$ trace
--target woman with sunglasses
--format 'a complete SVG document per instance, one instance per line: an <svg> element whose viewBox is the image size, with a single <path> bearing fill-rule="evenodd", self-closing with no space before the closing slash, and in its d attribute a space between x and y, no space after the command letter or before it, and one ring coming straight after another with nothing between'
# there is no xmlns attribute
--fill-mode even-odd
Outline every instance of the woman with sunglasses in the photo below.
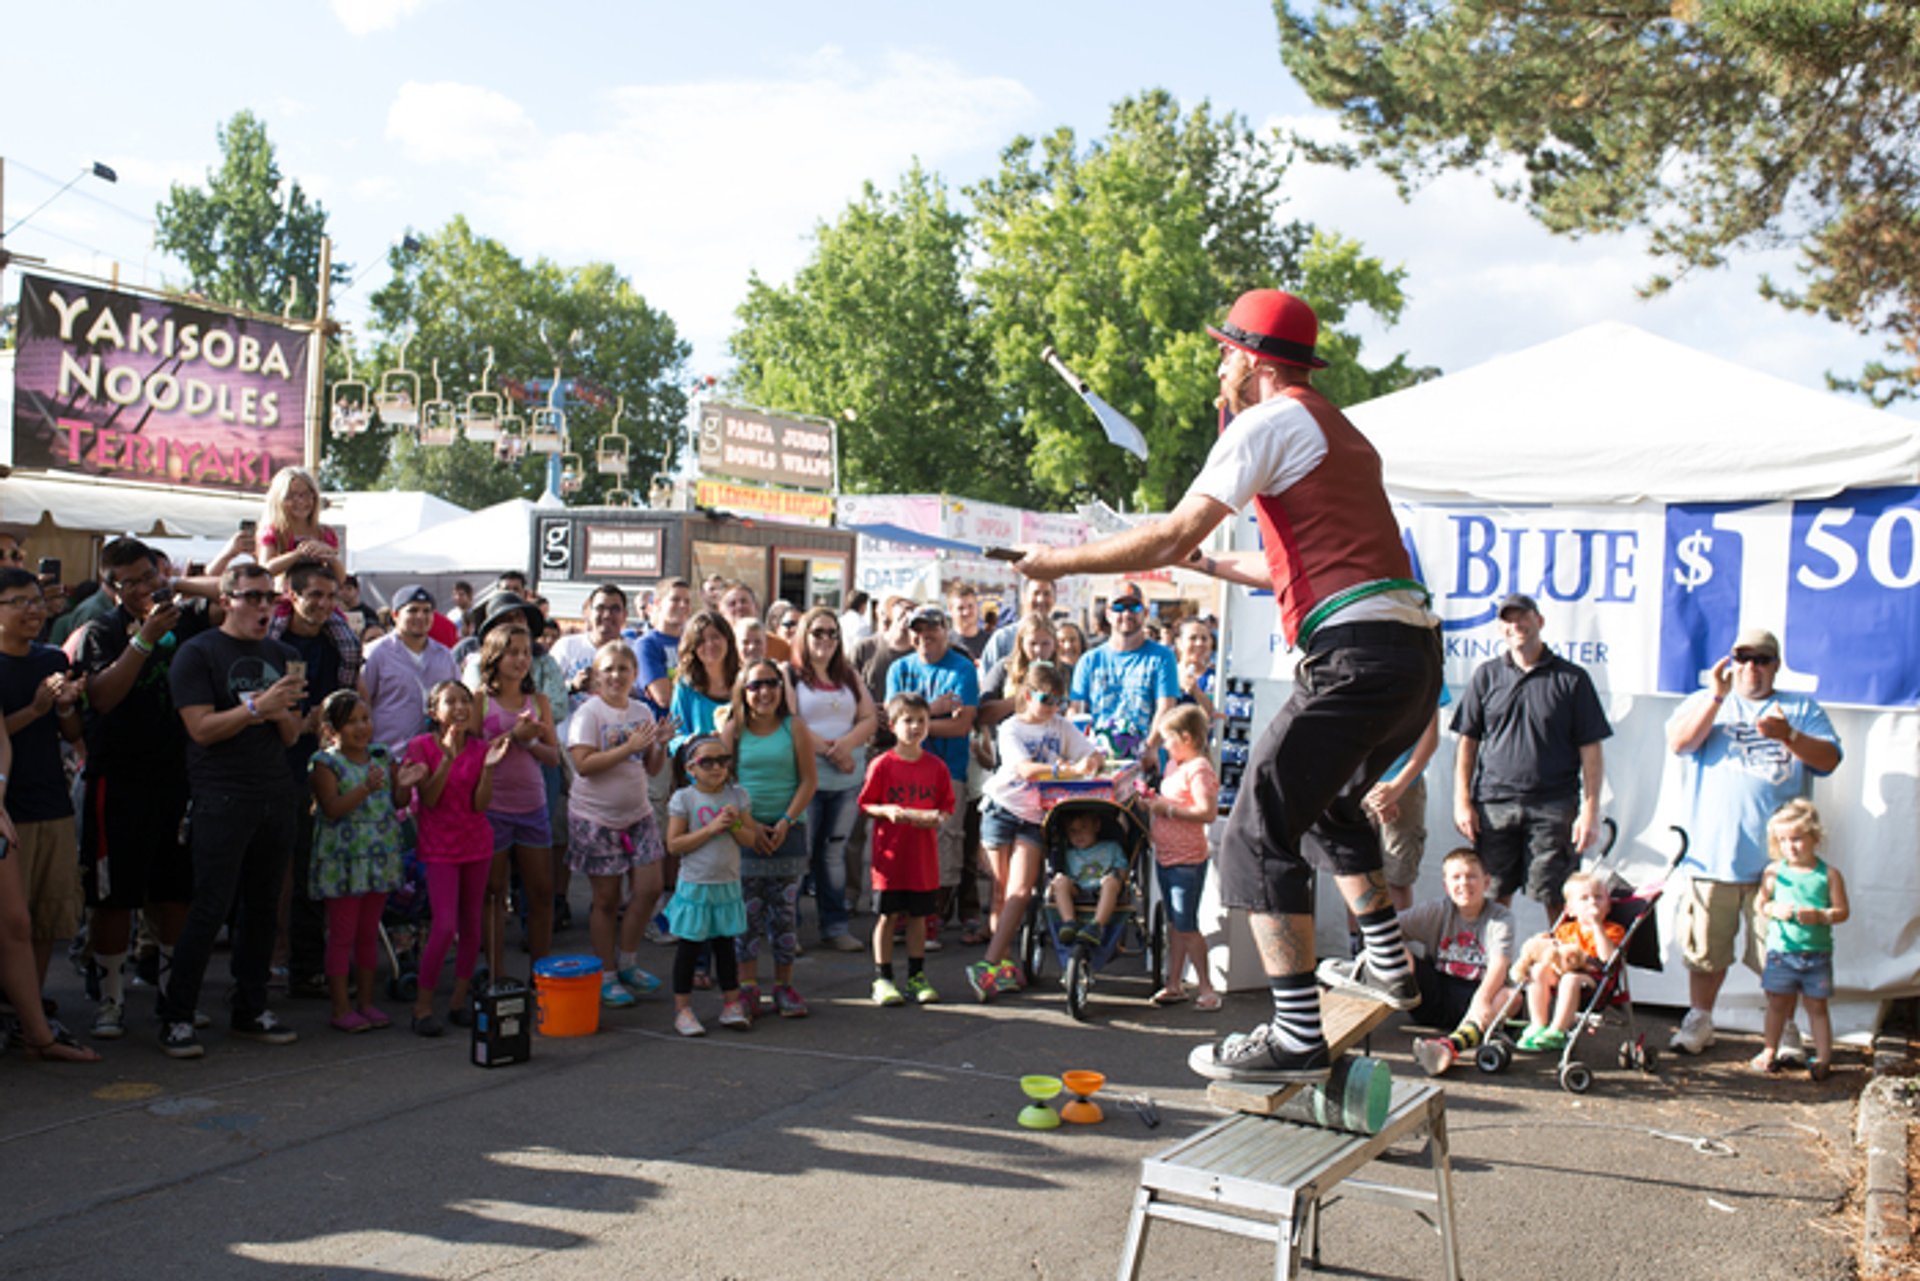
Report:
<svg viewBox="0 0 1920 1281"><path fill-rule="evenodd" d="M781 662L793 661L802 648L800 626L802 611L787 601L781 600L773 603L766 612L765 625L768 632L770 656Z"/></svg>
<svg viewBox="0 0 1920 1281"><path fill-rule="evenodd" d="M812 739L803 720L787 712L783 673L769 660L748 664L735 688L721 740L734 755L739 782L749 796L754 829L742 848L741 884L748 924L737 940L737 955L743 979L742 1002L750 1017L759 1015L758 959L763 943L770 944L774 957L773 1005L782 1018L806 1017L809 1008L792 985L793 963L798 954L797 900L808 857L805 817L817 785Z"/></svg>
<svg viewBox="0 0 1920 1281"><path fill-rule="evenodd" d="M811 868L822 939L830 946L846 953L866 950L848 929L846 845L858 810L857 797L864 778L867 747L879 724L871 693L845 657L839 618L831 608L815 607L799 619L799 655L787 672L796 709L812 735L818 786L806 813Z"/></svg>

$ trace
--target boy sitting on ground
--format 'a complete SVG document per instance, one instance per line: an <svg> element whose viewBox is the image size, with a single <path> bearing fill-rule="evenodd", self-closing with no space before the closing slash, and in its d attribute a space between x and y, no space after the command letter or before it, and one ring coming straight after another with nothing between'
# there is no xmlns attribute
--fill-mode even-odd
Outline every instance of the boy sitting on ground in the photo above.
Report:
<svg viewBox="0 0 1920 1281"><path fill-rule="evenodd" d="M1578 872L1564 882L1565 917L1552 931L1530 938L1514 968L1516 980L1527 984L1530 1024L1516 1044L1522 1051L1553 1051L1563 1049L1578 1012L1581 995L1595 984L1594 971L1611 960L1626 932L1621 924L1607 920L1608 896L1600 877Z"/></svg>
<svg viewBox="0 0 1920 1281"><path fill-rule="evenodd" d="M1050 896L1061 921L1058 932L1062 942L1072 945L1077 941L1091 947L1098 946L1119 901L1129 863L1117 842L1100 839L1100 819L1092 813L1076 813L1067 820L1066 870L1055 875L1050 884ZM1077 898L1097 901L1093 922L1083 925L1078 922L1075 904Z"/></svg>
<svg viewBox="0 0 1920 1281"><path fill-rule="evenodd" d="M1423 949L1414 966L1422 1001L1410 1017L1426 1026L1455 1028L1448 1036L1418 1039L1413 1044L1415 1059L1429 1076L1445 1073L1460 1055L1477 1048L1504 992L1512 956L1514 932L1509 910L1487 896L1491 883L1477 852L1464 846L1446 854L1442 866L1445 897L1414 906L1398 916L1405 940Z"/></svg>

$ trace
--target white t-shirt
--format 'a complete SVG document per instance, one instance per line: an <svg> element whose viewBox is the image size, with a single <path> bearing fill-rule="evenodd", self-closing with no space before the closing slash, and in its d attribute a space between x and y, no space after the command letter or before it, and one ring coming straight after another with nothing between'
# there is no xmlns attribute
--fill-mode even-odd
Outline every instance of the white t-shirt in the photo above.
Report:
<svg viewBox="0 0 1920 1281"><path fill-rule="evenodd" d="M625 829L652 815L644 752L633 755L608 769L592 775L576 773L571 790L570 812L573 816L607 828ZM630 700L624 709L615 709L596 694L585 701L569 720L566 736L567 747L584 746L598 752L620 743L634 727L653 724L654 716L641 700Z"/></svg>
<svg viewBox="0 0 1920 1281"><path fill-rule="evenodd" d="M1016 715L1002 722L997 734L1001 764L985 785L985 797L1023 821L1037 823L1044 817L1035 785L1017 773L1022 765L1077 762L1097 750L1094 744L1066 718L1057 715L1042 723L1028 722Z"/></svg>
<svg viewBox="0 0 1920 1281"><path fill-rule="evenodd" d="M822 741L838 740L849 732L857 719L859 706L859 691L849 687L817 688L805 681L796 681L793 686L799 715L810 731ZM864 745L852 751L854 770L844 773L834 768L824 754L816 755L817 789L826 792L837 792L859 787L865 776L866 749Z"/></svg>

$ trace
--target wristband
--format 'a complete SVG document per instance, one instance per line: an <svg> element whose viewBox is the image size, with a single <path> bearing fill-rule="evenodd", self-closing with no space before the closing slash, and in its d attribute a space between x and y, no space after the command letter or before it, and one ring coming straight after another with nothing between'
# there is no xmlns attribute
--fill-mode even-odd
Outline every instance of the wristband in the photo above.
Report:
<svg viewBox="0 0 1920 1281"><path fill-rule="evenodd" d="M251 693L243 695L243 703L251 719L257 720L261 717L257 710L254 697Z"/></svg>
<svg viewBox="0 0 1920 1281"><path fill-rule="evenodd" d="M129 642L130 647L144 655L151 655L154 651L154 646L136 633Z"/></svg>
<svg viewBox="0 0 1920 1281"><path fill-rule="evenodd" d="M1723 704L1725 697L1724 695L1713 695L1712 700L1713 704L1717 706Z"/></svg>

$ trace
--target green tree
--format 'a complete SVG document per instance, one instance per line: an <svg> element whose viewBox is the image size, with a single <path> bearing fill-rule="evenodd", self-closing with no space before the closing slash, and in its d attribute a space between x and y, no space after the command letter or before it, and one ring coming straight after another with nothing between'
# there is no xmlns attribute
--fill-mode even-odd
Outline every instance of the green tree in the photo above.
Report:
<svg viewBox="0 0 1920 1281"><path fill-rule="evenodd" d="M996 429L1001 416L988 377L991 367L977 326L976 305L964 285L968 220L951 206L941 181L915 164L892 193L882 194L870 184L834 223L816 228L814 253L788 286L775 286L754 274L729 346L736 363L726 391L752 405L833 418L839 427L841 487L850 492L977 492L979 476L1009 471Z"/></svg>
<svg viewBox="0 0 1920 1281"><path fill-rule="evenodd" d="M1162 510L1178 499L1211 445L1218 348L1204 331L1245 288L1283 286L1309 299L1323 317L1322 342L1334 366L1321 376L1329 391L1348 403L1413 381L1403 358L1375 371L1359 365L1359 340L1339 328L1352 306L1365 304L1391 324L1403 306L1402 273L1363 256L1358 245L1278 217L1285 167L1276 147L1233 114L1216 117L1206 102L1186 114L1168 93L1155 91L1116 104L1107 134L1082 150L1066 128L1041 141L1019 138L1005 151L1000 174L974 190L981 264L974 277L998 382L1019 413L1020 453L1030 459L1025 498L1051 505L1092 497L1129 499L1142 508ZM1149 445L1145 464L1109 443L1077 398L1038 358L1050 342L1104 398L1138 425Z"/></svg>
<svg viewBox="0 0 1920 1281"><path fill-rule="evenodd" d="M179 260L187 269L186 287L218 304L272 314L289 314L310 321L316 313L321 242L326 232L327 214L322 204L310 199L297 181L284 177L262 120L242 109L217 132L222 158L219 168L208 170L205 188L173 183L168 198L156 207L156 245ZM346 267L336 262L332 274L336 284L347 279Z"/></svg>
<svg viewBox="0 0 1920 1281"><path fill-rule="evenodd" d="M1660 268L1642 289L1650 294L1670 287L1671 273L1720 266L1736 251L1798 246L1798 289L1763 280L1764 296L1883 338L1890 360L1872 362L1855 378L1830 378L1883 404L1920 393L1920 19L1914 5L1834 0L1463 0L1321 0L1311 7L1275 0L1283 61L1315 103L1337 110L1355 141L1312 153L1347 165L1372 162L1399 181L1403 194L1437 171L1453 168L1484 172L1550 230L1571 235L1645 227Z"/></svg>
<svg viewBox="0 0 1920 1281"><path fill-rule="evenodd" d="M569 447L587 459L585 484L575 503L599 502L612 488L645 489L648 476L672 468L684 437L686 345L667 316L651 307L613 267L602 262L567 268L542 258L526 264L499 242L476 233L460 216L438 231L391 250L392 279L372 297L372 328L378 337L365 370L396 368L404 341L406 366L422 374L425 397L433 396L435 362L445 397L458 404L478 386L491 348L494 383L562 374L585 382L606 404L569 412ZM496 463L491 445L461 439L450 446L421 446L409 435L378 424L364 438L344 443L340 472L365 465L367 452L385 456L379 486L422 489L471 508L542 491L546 458L532 455L513 468ZM614 409L625 398L618 433L628 439L631 471L624 484L594 471L593 456L597 437L613 431Z"/></svg>

